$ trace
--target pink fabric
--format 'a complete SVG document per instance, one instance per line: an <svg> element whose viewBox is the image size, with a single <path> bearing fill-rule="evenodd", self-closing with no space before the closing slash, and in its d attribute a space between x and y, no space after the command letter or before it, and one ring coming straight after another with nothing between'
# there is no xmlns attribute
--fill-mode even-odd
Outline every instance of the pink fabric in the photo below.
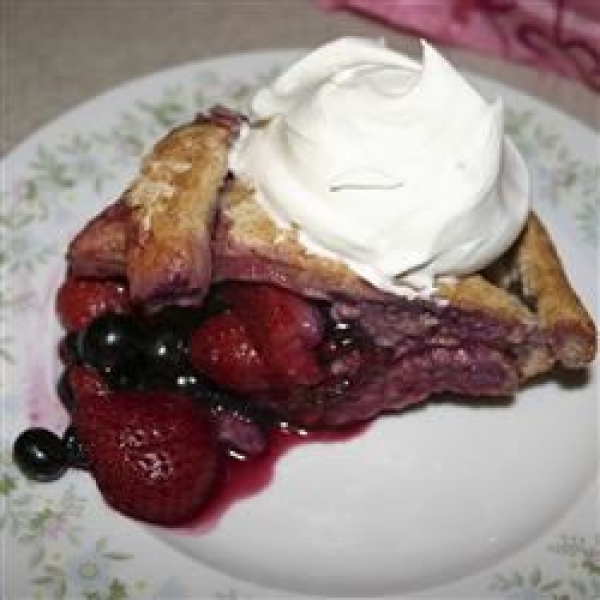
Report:
<svg viewBox="0 0 600 600"><path fill-rule="evenodd" d="M549 69L562 75L578 79L596 91L600 91L600 0L319 0L321 6L328 9L345 8L357 11L431 40L468 48Z"/></svg>

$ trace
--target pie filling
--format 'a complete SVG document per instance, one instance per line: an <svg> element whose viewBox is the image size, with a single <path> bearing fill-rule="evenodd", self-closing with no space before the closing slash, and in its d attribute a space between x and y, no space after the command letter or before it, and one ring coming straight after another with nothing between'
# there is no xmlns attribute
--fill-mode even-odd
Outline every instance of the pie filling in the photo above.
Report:
<svg viewBox="0 0 600 600"><path fill-rule="evenodd" d="M364 301L308 299L270 284L229 281L212 285L200 307L171 306L150 314L135 310L126 315L102 315L78 335L75 344L70 333L62 343L67 372L75 364L84 364L100 376L109 391L169 390L190 394L210 406L219 425L220 438L238 452L251 454L263 450L265 427L282 426L308 430L343 427L418 403L434 395L448 393L463 397L508 397L516 391L521 379L522 355L546 350L547 342L539 330L519 324L510 324L482 314L473 314L429 301L396 299L393 304ZM228 327L227 317L242 315L245 339L235 338L236 345L222 332L221 321ZM245 345L253 346L251 358L237 356ZM269 311L254 310L264 294ZM110 345L111 338L121 336L121 343ZM61 393L66 405L71 391Z"/></svg>

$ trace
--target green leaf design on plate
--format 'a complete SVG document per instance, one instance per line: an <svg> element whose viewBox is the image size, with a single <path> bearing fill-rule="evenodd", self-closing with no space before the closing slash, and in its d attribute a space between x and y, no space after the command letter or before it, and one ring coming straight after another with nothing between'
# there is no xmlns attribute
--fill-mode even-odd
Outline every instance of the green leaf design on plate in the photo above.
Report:
<svg viewBox="0 0 600 600"><path fill-rule="evenodd" d="M134 173L138 159L165 131L214 103L221 102L243 110L254 89L275 75L279 68L273 68L263 73L232 81L209 69L202 69L193 81L166 87L156 94L133 101L128 109L115 116L111 126L97 131L65 131L56 143L38 145L27 167L0 197L0 237L5 241L0 253L0 276L26 273L30 279L60 251L51 244L39 244L39 233L45 227L59 227L71 214L77 203L102 200L103 189L124 171ZM3 500L0 528L11 542L21 544L30 566L31 597L40 599L85 598L97 600L119 600L142 595L148 597L150 586L144 581L131 582L123 573L123 568L136 557L124 549L112 547L107 537L100 537L85 555L81 539L85 540L86 502L72 487L66 489L59 498L47 503L42 491L32 489L13 469L9 453L0 454L0 496ZM549 200L571 215L584 243L595 247L598 242L598 223L600 203L600 167L593 156L590 161L579 160L570 140L563 136L553 123L533 109L507 109L507 129L536 171ZM495 576L489 588L506 595L530 593L532 598L569 598L576 593L599 596L598 563L591 560L583 565L587 578L549 576L540 566ZM37 299L33 290L26 289L14 297L6 290L0 290L0 364L14 361L14 337L6 330L12 314L28 311ZM226 590L213 593L218 600L235 600L248 597L235 590ZM104 575L91 585L91 572Z"/></svg>
<svg viewBox="0 0 600 600"><path fill-rule="evenodd" d="M544 592L548 592L553 591L560 587L562 585L560 581L558 580L554 580L540 586L539 589Z"/></svg>
<svg viewBox="0 0 600 600"><path fill-rule="evenodd" d="M0 494L6 496L16 489L17 486L15 478L5 474L0 477Z"/></svg>
<svg viewBox="0 0 600 600"><path fill-rule="evenodd" d="M180 85L174 88L168 88L163 92L163 96L157 102L139 101L136 104L140 110L149 114L157 123L162 129L169 129L182 122L185 116L189 111L189 107L185 101L183 89Z"/></svg>
<svg viewBox="0 0 600 600"><path fill-rule="evenodd" d="M537 587L541 583L542 577L541 571L539 567L535 566L529 577L529 584L534 587Z"/></svg>
<svg viewBox="0 0 600 600"><path fill-rule="evenodd" d="M533 599L540 598L554 598L552 594L565 585L561 581L554 579L546 579L542 570L538 565L534 565L530 572L520 572L516 571L508 575L500 574L496 574L490 585L490 590L502 592L508 598L529 598Z"/></svg>
<svg viewBox="0 0 600 600"><path fill-rule="evenodd" d="M32 181L38 185L49 184L57 188L72 188L77 182L68 176L68 170L66 164L60 161L58 153L54 150L49 150L46 146L42 145L38 147L37 156L31 163L30 167L32 174Z"/></svg>

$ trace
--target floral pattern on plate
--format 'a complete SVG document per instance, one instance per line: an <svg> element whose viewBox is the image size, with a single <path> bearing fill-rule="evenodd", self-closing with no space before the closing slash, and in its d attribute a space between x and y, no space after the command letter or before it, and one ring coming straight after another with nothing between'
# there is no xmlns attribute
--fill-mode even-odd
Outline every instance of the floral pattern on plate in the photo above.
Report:
<svg viewBox="0 0 600 600"><path fill-rule="evenodd" d="M11 460L10 444L27 419L20 399L26 379L26 352L19 328L47 302L48 290L40 283L58 263L66 242L79 225L122 187L135 170L139 158L161 134L217 102L244 110L253 89L271 78L292 56L281 52L256 61L260 66L231 75L229 68L208 63L133 83L119 94L114 110L93 122L93 103L63 118L35 136L5 160L0 215L0 275L5 284L0 291L0 365L8 376L1 381L4 425L0 458L0 527L5 544L3 598L118 600L129 598L187 598L202 597L233 600L260 597L281 597L283 592L264 589L198 565L163 546L134 523L121 518L117 529L102 527L113 514L101 503L91 479L72 472L59 482L46 486L25 481ZM560 212L572 226L577 243L592 253L597 252L600 202L600 165L591 152L587 160L568 128L574 122L533 99L507 92L507 129L524 154L533 175L535 197ZM519 600L587 598L600 598L600 537L555 530L520 562L511 559L464 584L476 596ZM160 558L145 556L143 549L159 547ZM498 85L481 80L484 90L496 90Z"/></svg>

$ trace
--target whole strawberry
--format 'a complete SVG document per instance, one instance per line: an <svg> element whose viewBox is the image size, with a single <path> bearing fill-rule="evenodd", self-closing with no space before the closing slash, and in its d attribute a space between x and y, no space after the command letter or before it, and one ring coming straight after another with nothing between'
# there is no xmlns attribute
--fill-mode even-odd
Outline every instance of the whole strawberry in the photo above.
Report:
<svg viewBox="0 0 600 600"><path fill-rule="evenodd" d="M102 314L109 312L119 313L128 312L129 308L129 299L127 289L123 284L108 280L99 280L86 278L68 277L62 284L58 290L56 300L56 311L63 327L69 332L80 331L89 325L94 319Z"/></svg>
<svg viewBox="0 0 600 600"><path fill-rule="evenodd" d="M272 285L239 283L228 287L222 293L224 299L244 322L259 354L262 356L271 374L272 383L277 386L298 385L314 385L322 379L322 373L312 349L321 341L323 333L323 323L318 309L296 294Z"/></svg>
<svg viewBox="0 0 600 600"><path fill-rule="evenodd" d="M241 393L246 393L268 388L270 381L270 374L261 355L257 351L254 340L250 337L246 323L233 312L225 312L208 319L192 333L190 341L190 359L193 366L200 372L206 375L216 384Z"/></svg>
<svg viewBox="0 0 600 600"><path fill-rule="evenodd" d="M189 397L172 393L155 392L138 393L128 392L83 397L75 408L73 423L90 465L90 469L105 500L118 511L134 518L158 524L175 525L192 519L209 497L218 472L219 456L214 425L210 414Z"/></svg>

